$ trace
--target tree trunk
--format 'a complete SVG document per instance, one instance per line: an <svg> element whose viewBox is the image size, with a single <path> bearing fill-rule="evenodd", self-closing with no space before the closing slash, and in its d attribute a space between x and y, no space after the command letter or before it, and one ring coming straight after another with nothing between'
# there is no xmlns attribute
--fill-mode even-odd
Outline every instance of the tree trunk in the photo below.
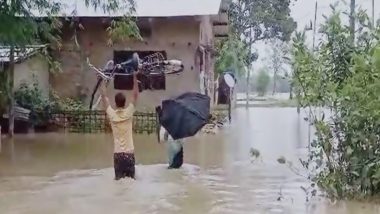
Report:
<svg viewBox="0 0 380 214"><path fill-rule="evenodd" d="M300 106L298 102L297 107L297 113L300 114Z"/></svg>
<svg viewBox="0 0 380 214"><path fill-rule="evenodd" d="M375 0L372 0L372 20L373 26L375 29L376 24L375 23Z"/></svg>
<svg viewBox="0 0 380 214"><path fill-rule="evenodd" d="M219 97L219 82L220 74L218 74L216 79L217 80L213 82L214 86L214 104L217 105L218 105Z"/></svg>
<svg viewBox="0 0 380 214"><path fill-rule="evenodd" d="M313 29L314 27L313 32L313 52L315 49L315 44L316 36L317 22L316 24L317 20L318 4L317 0L316 0L315 5L314 24Z"/></svg>
<svg viewBox="0 0 380 214"><path fill-rule="evenodd" d="M297 88L293 88L293 89L295 92L296 99L297 103L297 113L300 114L300 107L301 109L300 101L301 97L300 99L301 96L299 90Z"/></svg>
<svg viewBox="0 0 380 214"><path fill-rule="evenodd" d="M250 75L252 68L252 62L250 59L249 62L247 74L247 84L246 101L246 108L250 107L249 106L249 102L250 86ZM252 28L250 28L250 32L249 47L249 56L251 60L252 58L252 46L253 42L252 33Z"/></svg>
<svg viewBox="0 0 380 214"><path fill-rule="evenodd" d="M232 100L232 90L233 89L229 88L229 92L228 103L228 113L229 123L231 123L231 117L232 105L231 107L232 103L231 104Z"/></svg>
<svg viewBox="0 0 380 214"><path fill-rule="evenodd" d="M289 99L292 100L293 98L293 86L294 85L290 84L289 93Z"/></svg>
<svg viewBox="0 0 380 214"><path fill-rule="evenodd" d="M355 39L355 12L356 0L351 0L350 9L350 24L351 38L354 45Z"/></svg>
<svg viewBox="0 0 380 214"><path fill-rule="evenodd" d="M273 90L272 95L274 96L276 92L276 84L277 80L276 82L277 78L277 71L274 71L273 78Z"/></svg>
<svg viewBox="0 0 380 214"><path fill-rule="evenodd" d="M9 56L9 68L7 78L8 86L8 114L9 126L8 133L10 137L13 137L14 133L14 69L15 65L14 54L14 46L11 46Z"/></svg>
<svg viewBox="0 0 380 214"><path fill-rule="evenodd" d="M250 107L249 106L249 102L250 86L250 77L251 67L253 66L249 65L248 67L247 76L247 80L246 95L246 108Z"/></svg>

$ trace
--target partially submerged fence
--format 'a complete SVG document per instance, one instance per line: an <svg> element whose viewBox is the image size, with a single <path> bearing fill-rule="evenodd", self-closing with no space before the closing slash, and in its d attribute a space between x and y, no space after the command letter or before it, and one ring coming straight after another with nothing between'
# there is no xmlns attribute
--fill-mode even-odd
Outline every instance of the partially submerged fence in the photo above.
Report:
<svg viewBox="0 0 380 214"><path fill-rule="evenodd" d="M91 111L65 111L53 113L51 115L51 125L55 127L66 132L77 133L99 133L110 132L111 130L110 124L106 115L105 111ZM156 132L158 124L158 119L155 112L135 112L133 120L133 131L136 133L144 133L151 134ZM228 111L224 109L213 109L212 113L213 117L211 123L217 122L222 123L227 122L228 118Z"/></svg>
<svg viewBox="0 0 380 214"><path fill-rule="evenodd" d="M58 128L68 132L79 133L89 133L110 132L111 128L108 120L104 111L64 111L62 112L52 113L52 123ZM158 122L157 121L156 114L152 112L137 112L134 114L133 125L133 131L137 133L145 133L150 134L156 132Z"/></svg>

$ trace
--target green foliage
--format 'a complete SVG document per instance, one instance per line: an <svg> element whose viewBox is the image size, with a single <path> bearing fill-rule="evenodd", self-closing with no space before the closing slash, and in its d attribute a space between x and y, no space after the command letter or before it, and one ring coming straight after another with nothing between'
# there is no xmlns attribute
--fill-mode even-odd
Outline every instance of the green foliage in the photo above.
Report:
<svg viewBox="0 0 380 214"><path fill-rule="evenodd" d="M264 39L274 38L278 38L284 41L289 41L292 33L296 27L296 23L290 15L290 0L269 0L265 1L257 0L239 0L231 2L230 13L232 26L239 34L243 34L247 37L249 37L248 32L252 28L253 42Z"/></svg>
<svg viewBox="0 0 380 214"><path fill-rule="evenodd" d="M14 45L12 46L22 47L40 42L41 37L49 38L52 36L49 32L55 22L50 22L51 19L37 19L34 15L36 12L50 16L58 11L60 7L60 4L47 0L36 0L32 1L22 0L14 1L2 1L0 9L0 19L3 23L0 27L0 44L8 46Z"/></svg>
<svg viewBox="0 0 380 214"><path fill-rule="evenodd" d="M249 86L252 63L258 59L258 53L253 51L252 47L257 41L275 38L285 41L289 41L292 33L296 28L297 24L290 15L290 0L239 0L233 1L231 0L229 10L228 10L231 29L238 37L242 41L247 52L247 54L244 61L247 68L246 82L247 94L249 90Z"/></svg>
<svg viewBox="0 0 380 214"><path fill-rule="evenodd" d="M267 51L269 56L266 60L270 63L268 63L268 68L274 72L277 72L280 76L280 74L284 75L286 71L287 70L283 67L288 63L288 60L290 52L290 48L288 43L277 39L270 39L269 41L269 45L270 49L268 50Z"/></svg>
<svg viewBox="0 0 380 214"><path fill-rule="evenodd" d="M49 106L49 101L46 97L45 99L42 95L42 91L39 89L37 81L31 86L30 86L24 83L22 84L21 85L19 89L15 91L15 101L18 106L31 110L30 117L30 122L34 125L38 125L42 124L49 119L49 114L45 113L47 109Z"/></svg>
<svg viewBox="0 0 380 214"><path fill-rule="evenodd" d="M247 59L246 64L248 65L257 59L257 54L252 54L251 47L257 41L266 39L277 38L283 41L289 41L291 35L296 28L296 23L290 15L290 0L268 0L264 1L260 0L239 0L235 1L232 1L230 6L229 13L230 20L233 31L242 38L245 45L248 49L250 55Z"/></svg>
<svg viewBox="0 0 380 214"><path fill-rule="evenodd" d="M270 76L269 76L267 71L265 70L267 69L261 69L257 77L256 88L257 91L259 96L264 96L267 91L269 84L270 80Z"/></svg>
<svg viewBox="0 0 380 214"><path fill-rule="evenodd" d="M219 73L223 72L228 69L235 70L240 77L247 72L247 80L246 89L249 90L250 72L251 64L258 59L258 53L253 52L252 47L253 44L260 40L274 39L275 38L282 41L289 41L292 33L296 28L296 23L290 15L290 0L269 0L265 1L259 0L238 0L236 1L230 1L230 6L228 11L230 24L232 31L231 38L221 41L217 46L217 53L216 71Z"/></svg>
<svg viewBox="0 0 380 214"><path fill-rule="evenodd" d="M238 76L242 76L246 69L245 62L248 52L241 40L235 35L231 35L228 39L218 41L217 46L216 68L216 72L220 74L228 70L234 71Z"/></svg>
<svg viewBox="0 0 380 214"><path fill-rule="evenodd" d="M333 198L344 198L376 196L380 196L380 101L379 97L380 91L380 47L379 36L380 28L373 29L365 13L361 11L358 16L359 26L355 44L350 39L350 29L342 24L339 12L333 9L333 15L328 18L320 30L324 37L315 52L306 47L304 34L298 32L293 42L293 61L294 77L293 82L300 94L299 98L303 106L310 109L313 123L316 129L316 139L312 143L308 161L302 162L305 167L313 172L313 179ZM322 113L316 107L322 107L330 111L329 115Z"/></svg>
<svg viewBox="0 0 380 214"><path fill-rule="evenodd" d="M56 17L63 6L58 0L13 0L9 1L3 1L0 5L0 19L3 23L0 27L0 45L18 48L22 50L28 46L38 44L48 44L50 49L59 49L61 45L59 33L61 30L62 24L60 19ZM81 0L85 2L86 6L94 8L97 10L101 9L105 12L110 12L118 10L122 10L126 12L125 17L118 20L113 20L108 30L109 35L111 39L118 39L134 37L140 38L138 29L134 21L128 17L134 10L135 5L133 0L122 1L120 0ZM59 63L55 61L49 52L48 47L41 52L46 58L53 71L59 70ZM85 30L76 16L77 10L72 11L71 24L72 28ZM45 18L39 18L37 14L42 14L48 16Z"/></svg>
<svg viewBox="0 0 380 214"><path fill-rule="evenodd" d="M84 105L79 99L67 98L60 98L55 91L51 91L50 94L50 106L51 106L53 111L81 111L85 109Z"/></svg>
<svg viewBox="0 0 380 214"><path fill-rule="evenodd" d="M268 67L273 73L273 79L272 77L273 85L273 93L274 95L277 91L277 83L282 83L283 85L285 79L287 75L287 71L285 67L288 63L288 60L290 52L289 46L287 42L282 41L278 39L271 39L270 41L269 39L270 49L268 50L269 58L265 59L268 63Z"/></svg>
<svg viewBox="0 0 380 214"><path fill-rule="evenodd" d="M51 92L51 95L48 97L44 96L36 80L31 86L25 83L21 84L18 90L15 91L15 102L21 107L31 110L30 121L33 125L44 125L48 124L51 117L51 113L62 111L76 111L83 110L84 106L81 102L74 100L70 98L61 99L55 92Z"/></svg>
<svg viewBox="0 0 380 214"><path fill-rule="evenodd" d="M124 41L128 39L134 39L143 40L143 38L141 37L139 29L135 21L130 17L125 16L120 20L115 20L111 21L111 25L107 29L108 34L109 36L108 45L112 45L115 41Z"/></svg>
<svg viewBox="0 0 380 214"><path fill-rule="evenodd" d="M10 48L9 56L14 55L10 53L15 51L23 53L28 46L35 45L46 44L48 45L39 53L45 57L49 65L51 71L60 71L60 64L54 58L51 53L55 50L60 50L61 44L60 32L62 27L61 19L56 16L62 7L59 0L9 0L0 2L0 19L2 23L0 26L0 45L5 46ZM117 10L121 10L125 11L127 15L134 11L134 0L123 1L119 0L84 0L87 7L92 7L96 9L101 9L105 12L111 12ZM126 18L113 21L108 31L111 38L121 38L127 35L128 37L138 35L138 31L134 22ZM12 90L13 86L14 61L13 56L10 57L9 68L6 74L6 86L0 89L2 94L7 94L7 104L12 110L14 104L13 99L14 95ZM71 14L72 26L75 32L79 29L84 30L76 15L76 8ZM27 96L26 92L21 89L20 93L26 95L22 97L19 93L19 101L26 105L32 105L25 102L27 100L32 98ZM3 95L0 99L0 109L3 104ZM12 123L13 118L11 116L10 124ZM47 17L41 18L40 14ZM73 40L77 41L75 36ZM41 102L36 99L35 102ZM71 20L67 16L67 20ZM38 104L35 108L39 108ZM35 90L33 93L37 93Z"/></svg>
<svg viewBox="0 0 380 214"><path fill-rule="evenodd" d="M42 92L38 86L38 85L37 81L31 86L27 85L29 84L24 83L20 85L19 89L15 91L15 99L17 104L22 107L25 108L32 110L42 110L48 103L47 99L43 98L42 93Z"/></svg>

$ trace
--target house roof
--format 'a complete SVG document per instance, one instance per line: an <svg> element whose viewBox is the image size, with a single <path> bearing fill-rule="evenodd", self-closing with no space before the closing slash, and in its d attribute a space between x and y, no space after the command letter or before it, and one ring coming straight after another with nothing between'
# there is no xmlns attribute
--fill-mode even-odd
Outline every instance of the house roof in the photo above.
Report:
<svg viewBox="0 0 380 214"><path fill-rule="evenodd" d="M44 45L36 45L32 46L29 46L25 48L21 49L17 49L17 47L14 52L14 56L15 62L18 62L32 56L38 52L38 50L46 46ZM10 47L6 46L0 46L0 63L6 63L10 61Z"/></svg>
<svg viewBox="0 0 380 214"><path fill-rule="evenodd" d="M134 0L136 5L136 11L131 15L138 17L167 17L190 16L213 15L217 15L219 12L221 6L222 0ZM85 1L81 0L58 0L62 5L61 13L57 16L69 16L73 15L73 11L75 11L75 15L81 17L106 17L110 16L115 17L120 17L126 14L127 10L126 7L120 6L119 5L120 9L116 11L112 11L112 13L106 12L103 9L99 8L95 10L93 7L86 7Z"/></svg>

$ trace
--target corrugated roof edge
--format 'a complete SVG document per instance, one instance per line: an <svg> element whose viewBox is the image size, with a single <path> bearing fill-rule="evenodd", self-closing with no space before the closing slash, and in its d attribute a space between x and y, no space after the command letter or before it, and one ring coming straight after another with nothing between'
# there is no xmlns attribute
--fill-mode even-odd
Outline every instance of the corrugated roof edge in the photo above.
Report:
<svg viewBox="0 0 380 214"><path fill-rule="evenodd" d="M29 45L22 48L16 48L15 54L14 58L16 63L20 62L36 54L38 51L39 50L47 46L48 45ZM0 44L0 61L1 63L8 62L11 60L9 58L10 46L1 46Z"/></svg>

